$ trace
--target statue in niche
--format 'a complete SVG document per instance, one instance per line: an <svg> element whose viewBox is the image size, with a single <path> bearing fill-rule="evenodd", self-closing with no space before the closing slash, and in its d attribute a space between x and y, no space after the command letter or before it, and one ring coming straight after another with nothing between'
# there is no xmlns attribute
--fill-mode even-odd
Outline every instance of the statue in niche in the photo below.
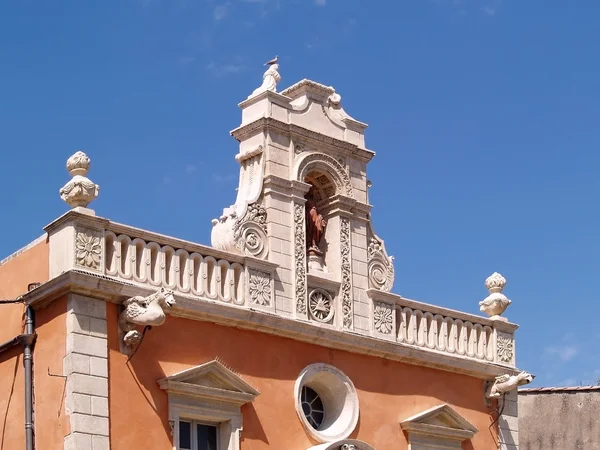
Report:
<svg viewBox="0 0 600 450"><path fill-rule="evenodd" d="M323 217L318 211L315 197L314 186L312 186L306 196L305 210L306 214L306 243L309 262L309 268L320 271L326 271L325 268L323 258L323 254L319 247L319 245L323 237L327 223Z"/></svg>

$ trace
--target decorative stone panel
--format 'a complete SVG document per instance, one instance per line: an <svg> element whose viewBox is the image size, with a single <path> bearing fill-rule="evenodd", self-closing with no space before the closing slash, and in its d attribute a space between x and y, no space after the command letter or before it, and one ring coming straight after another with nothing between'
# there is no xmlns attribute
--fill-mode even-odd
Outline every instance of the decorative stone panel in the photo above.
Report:
<svg viewBox="0 0 600 450"><path fill-rule="evenodd" d="M306 270L307 266L306 259L306 243L305 220L305 208L303 204L299 203L294 203L294 249L295 271L295 291L296 317L302 319L307 319L307 283Z"/></svg>
<svg viewBox="0 0 600 450"><path fill-rule="evenodd" d="M373 301L373 316L372 329L375 336L392 340L396 340L396 334L395 305L387 302L379 301Z"/></svg>
<svg viewBox="0 0 600 450"><path fill-rule="evenodd" d="M341 262L341 275L342 281L340 293L342 308L343 328L348 329L352 329L353 323L352 281L351 262L351 251L350 218L342 217L340 221L340 240Z"/></svg>

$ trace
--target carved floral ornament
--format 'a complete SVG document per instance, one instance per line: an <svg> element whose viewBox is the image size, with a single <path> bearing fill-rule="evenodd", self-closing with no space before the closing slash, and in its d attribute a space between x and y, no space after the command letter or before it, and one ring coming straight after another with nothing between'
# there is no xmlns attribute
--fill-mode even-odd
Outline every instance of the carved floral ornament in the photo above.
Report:
<svg viewBox="0 0 600 450"><path fill-rule="evenodd" d="M351 328L353 323L352 297L351 264L350 249L351 245L350 232L350 221L348 218L342 217L340 221L340 237L341 259L341 272L342 276L341 291L342 302L343 324L344 328Z"/></svg>
<svg viewBox="0 0 600 450"><path fill-rule="evenodd" d="M294 240L295 276L295 288L296 312L301 315L305 315L307 311L306 302L306 250L305 215L305 208L303 204L294 203Z"/></svg>
<svg viewBox="0 0 600 450"><path fill-rule="evenodd" d="M77 265L89 268L99 271L102 257L102 240L101 236L98 232L91 230L81 230L76 232L75 243L75 261Z"/></svg>
<svg viewBox="0 0 600 450"><path fill-rule="evenodd" d="M382 302L375 302L373 316L375 329L380 333L385 334L391 334L393 327L393 311L392 306L386 303Z"/></svg>
<svg viewBox="0 0 600 450"><path fill-rule="evenodd" d="M500 274L496 272L486 279L485 286L488 290L490 294L483 300L479 303L480 311L484 312L493 320L501 320L506 321L507 319L501 316L512 302L512 301L505 296L502 292L506 284L506 279Z"/></svg>
<svg viewBox="0 0 600 450"><path fill-rule="evenodd" d="M497 352L498 358L502 361L507 363L511 361L513 357L514 347L513 339L509 336L498 335L497 340Z"/></svg>
<svg viewBox="0 0 600 450"><path fill-rule="evenodd" d="M249 272L249 289L250 303L255 305L264 306L270 306L272 298L271 278L268 273L251 269Z"/></svg>

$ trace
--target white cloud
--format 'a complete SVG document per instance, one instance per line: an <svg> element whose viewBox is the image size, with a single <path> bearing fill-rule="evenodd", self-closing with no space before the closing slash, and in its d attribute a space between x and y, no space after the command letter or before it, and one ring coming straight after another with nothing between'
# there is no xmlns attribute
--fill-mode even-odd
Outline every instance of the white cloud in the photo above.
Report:
<svg viewBox="0 0 600 450"><path fill-rule="evenodd" d="M220 76L237 73L241 72L245 67L241 64L230 63L220 64L214 62L214 61L209 63L206 67L213 75Z"/></svg>
<svg viewBox="0 0 600 450"><path fill-rule="evenodd" d="M216 6L214 9L213 14L213 18L216 22L220 22L222 20L228 15L229 11L229 5L230 4L226 3L225 4L221 4Z"/></svg>
<svg viewBox="0 0 600 450"><path fill-rule="evenodd" d="M545 355L553 357L557 357L563 362L567 362L574 358L579 352L578 346L573 345L559 345L555 346L550 346L545 348Z"/></svg>
<svg viewBox="0 0 600 450"><path fill-rule="evenodd" d="M188 174L192 174L193 173L197 170L197 166L193 164L186 164L185 168L185 172Z"/></svg>
<svg viewBox="0 0 600 450"><path fill-rule="evenodd" d="M327 0L315 0L315 4L322 7L326 6Z"/></svg>

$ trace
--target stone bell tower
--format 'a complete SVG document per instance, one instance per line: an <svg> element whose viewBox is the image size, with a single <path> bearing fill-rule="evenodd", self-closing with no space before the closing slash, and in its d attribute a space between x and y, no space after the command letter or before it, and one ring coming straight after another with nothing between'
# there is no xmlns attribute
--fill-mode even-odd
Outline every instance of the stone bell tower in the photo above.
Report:
<svg viewBox="0 0 600 450"><path fill-rule="evenodd" d="M236 159L241 165L238 193L235 204L224 209L220 219L213 219L212 247L264 260L274 267L275 314L324 326L369 334L372 303L368 295L370 290L390 291L394 280L393 259L387 256L382 240L375 235L371 227L367 190L367 165L375 153L365 147L364 132L367 126L348 115L341 106L341 97L333 88L305 79L280 92L275 91L280 79L276 58L265 73L263 84L239 105L242 110L242 124L230 133L241 144Z"/></svg>

